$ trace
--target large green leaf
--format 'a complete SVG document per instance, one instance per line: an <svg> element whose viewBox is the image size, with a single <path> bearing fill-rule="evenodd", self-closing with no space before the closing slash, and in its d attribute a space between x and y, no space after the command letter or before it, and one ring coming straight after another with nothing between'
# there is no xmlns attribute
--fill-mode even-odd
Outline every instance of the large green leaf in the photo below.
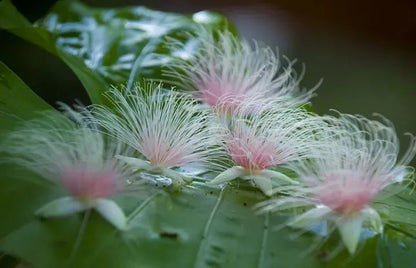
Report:
<svg viewBox="0 0 416 268"><path fill-rule="evenodd" d="M78 77L87 91L92 102L99 103L103 101L101 94L111 85L117 85L127 82L129 86L143 78L160 78L161 66L169 62L174 54L179 52L172 48L167 48L164 41L168 38L172 40L179 40L185 44L191 44L196 41L184 32L198 30L197 26L202 24L217 28L232 27L223 16L215 13L204 11L188 16L155 11L142 7L116 8L112 9L90 8L76 1L59 1L45 18L32 25L16 10L9 0L5 0L0 3L0 27L36 44L58 56L69 66Z"/></svg>

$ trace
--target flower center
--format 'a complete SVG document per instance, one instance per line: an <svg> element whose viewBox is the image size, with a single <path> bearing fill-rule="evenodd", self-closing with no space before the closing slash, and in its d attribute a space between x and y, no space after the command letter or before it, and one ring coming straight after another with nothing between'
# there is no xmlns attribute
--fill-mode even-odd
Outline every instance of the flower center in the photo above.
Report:
<svg viewBox="0 0 416 268"><path fill-rule="evenodd" d="M368 179L363 176L359 176L359 174L354 174L351 171L349 175L345 174L341 174L333 173L322 176L324 180L321 185L317 186L316 194L320 202L338 213L345 215L349 215L357 213L370 203L384 187L378 179Z"/></svg>
<svg viewBox="0 0 416 268"><path fill-rule="evenodd" d="M226 148L228 152L232 158L236 163L242 167L251 171L261 170L266 169L274 165L274 161L275 157L278 152L275 146L272 142L264 141L251 138L243 139L234 137L231 141L227 142Z"/></svg>
<svg viewBox="0 0 416 268"><path fill-rule="evenodd" d="M194 160L193 151L192 145L188 144L188 140L181 141L176 144L172 145L170 143L166 137L159 137L155 134L154 136L146 135L143 136L142 139L141 151L146 157L153 166L164 167L182 166Z"/></svg>
<svg viewBox="0 0 416 268"><path fill-rule="evenodd" d="M104 198L114 195L117 191L119 187L118 182L118 175L111 169L98 170L86 167L78 166L71 166L63 169L62 174L62 183L65 188L73 195L79 198L85 199L89 199Z"/></svg>
<svg viewBox="0 0 416 268"><path fill-rule="evenodd" d="M200 99L205 103L209 105L220 109L224 113L231 113L238 108L241 104L249 99L244 90L237 90L233 84L233 83L225 81L217 81L214 79L210 79L205 81L198 86L199 90L201 93Z"/></svg>

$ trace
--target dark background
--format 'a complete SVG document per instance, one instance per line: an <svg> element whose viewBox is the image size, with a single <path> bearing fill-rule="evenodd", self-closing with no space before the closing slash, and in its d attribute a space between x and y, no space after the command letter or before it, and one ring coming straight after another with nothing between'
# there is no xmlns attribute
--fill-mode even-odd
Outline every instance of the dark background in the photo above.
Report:
<svg viewBox="0 0 416 268"><path fill-rule="evenodd" d="M318 96L313 99L314 110L322 114L333 108L342 112L357 113L369 116L375 111L394 121L401 139L403 131L416 132L416 1L331 1L327 0L315 1L228 1L206 0L200 1L182 0L178 1L86 0L89 5L110 7L129 5L143 5L158 10L182 13L191 13L205 9L219 11L229 17L243 36L248 39L253 38L273 47L278 47L281 53L306 65L306 72L302 85L306 87L312 87L323 77L323 83L318 90ZM80 83L67 67L56 58L44 51L4 31L0 31L0 60L4 62L14 71L36 92L51 103L60 100L71 103L75 97L86 103L87 99ZM12 1L22 13L32 21L44 15L55 1L20 1ZM297 67L301 71L301 63Z"/></svg>

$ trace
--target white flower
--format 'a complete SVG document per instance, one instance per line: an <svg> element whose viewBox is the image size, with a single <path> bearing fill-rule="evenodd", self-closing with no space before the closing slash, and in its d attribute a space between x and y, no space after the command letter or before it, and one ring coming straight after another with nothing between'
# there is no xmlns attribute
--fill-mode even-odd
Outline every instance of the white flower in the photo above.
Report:
<svg viewBox="0 0 416 268"><path fill-rule="evenodd" d="M107 95L113 107L95 106L93 112L103 127L114 137L138 151L146 160L119 155L118 158L128 163L138 169L154 173L161 173L172 179L173 183L181 183L188 178L171 169L175 167L181 167L189 165L197 165L206 164L210 156L218 150L212 147L214 140L210 129L205 125L212 115L203 111L198 111L195 107L195 101L188 96L171 91L161 89L160 85L148 84L146 88L137 87L126 96L116 89L111 90Z"/></svg>
<svg viewBox="0 0 416 268"><path fill-rule="evenodd" d="M309 228L313 223L329 221L333 222L338 229L345 245L351 254L355 252L358 244L363 224L369 223L375 232L382 232L382 223L379 215L375 209L371 208L371 202L390 184L402 181L413 172L406 166L412 159L416 152L416 140L412 135L409 148L402 159L398 162L399 142L393 125L383 117L382 121L373 121L361 116L341 114L339 118L327 116L325 120L333 126L327 129L328 142L316 151L321 157L290 166L299 176L303 183L295 187L287 197L269 201L260 204L263 210L277 211L297 207L314 205L315 207L306 213L294 218L290 224L296 227Z"/></svg>
<svg viewBox="0 0 416 268"><path fill-rule="evenodd" d="M199 48L192 57L178 57L177 60L168 65L169 69L164 71L165 76L169 78L180 88L192 91L194 96L206 104L213 107L220 105L228 112L233 112L240 104L249 105L256 105L261 101L265 105L285 107L292 107L306 103L313 95L314 88L309 91L299 88L299 80L292 66L296 61L288 61L288 65L283 67L277 53L268 47L261 46L256 42L253 46L245 40L241 41L231 33L227 31L221 32L214 32L206 28L200 28L195 38L199 41ZM176 50L180 51L180 44L172 43Z"/></svg>
<svg viewBox="0 0 416 268"><path fill-rule="evenodd" d="M49 217L63 216L93 208L117 228L126 229L126 220L123 212L114 201L106 199L122 192L127 180L133 180L137 179L124 164L119 162L114 156L121 153L127 153L120 144L114 141L109 141L97 128L88 112L84 108L77 112L66 106L62 107L72 120L55 111L41 114L42 117L25 122L21 127L12 132L6 137L3 149L7 154L7 159L36 173L43 177L60 185L68 192L69 196L52 201L37 211L38 216Z"/></svg>
<svg viewBox="0 0 416 268"><path fill-rule="evenodd" d="M253 180L260 189L267 195L272 195L272 178L276 178L286 182L296 183L285 175L270 168L278 167L294 161L299 161L314 156L310 153L315 152L322 142L318 139L320 131L327 126L319 117L313 116L301 108L293 109L278 108L271 110L258 110L253 113L247 113L246 109L252 110L250 107L241 107L232 114L230 120L224 119L223 122L222 138L223 146L235 164L235 166L225 171L219 175L209 183L216 184L232 180L238 177L245 179Z"/></svg>

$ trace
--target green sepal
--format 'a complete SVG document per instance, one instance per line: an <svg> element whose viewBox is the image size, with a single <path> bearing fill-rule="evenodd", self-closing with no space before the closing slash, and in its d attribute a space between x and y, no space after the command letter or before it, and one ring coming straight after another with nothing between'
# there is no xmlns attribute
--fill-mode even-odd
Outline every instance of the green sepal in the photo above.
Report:
<svg viewBox="0 0 416 268"><path fill-rule="evenodd" d="M314 208L296 217L287 224L290 226L296 228L308 228L312 226L314 224L325 221L332 211L329 207L324 206L320 206L315 208Z"/></svg>
<svg viewBox="0 0 416 268"><path fill-rule="evenodd" d="M277 171L271 170L263 170L261 173L262 176L268 177L272 179L273 178L274 178L286 183L297 184L298 184L298 182L294 180L282 173Z"/></svg>
<svg viewBox="0 0 416 268"><path fill-rule="evenodd" d="M273 193L272 184L271 179L260 175L256 176L253 176L251 177L255 183L258 188L267 196L271 196Z"/></svg>
<svg viewBox="0 0 416 268"><path fill-rule="evenodd" d="M212 180L207 183L207 184L212 185L221 184L235 179L245 174L242 168L237 166L235 166L226 170L221 173L216 177Z"/></svg>

